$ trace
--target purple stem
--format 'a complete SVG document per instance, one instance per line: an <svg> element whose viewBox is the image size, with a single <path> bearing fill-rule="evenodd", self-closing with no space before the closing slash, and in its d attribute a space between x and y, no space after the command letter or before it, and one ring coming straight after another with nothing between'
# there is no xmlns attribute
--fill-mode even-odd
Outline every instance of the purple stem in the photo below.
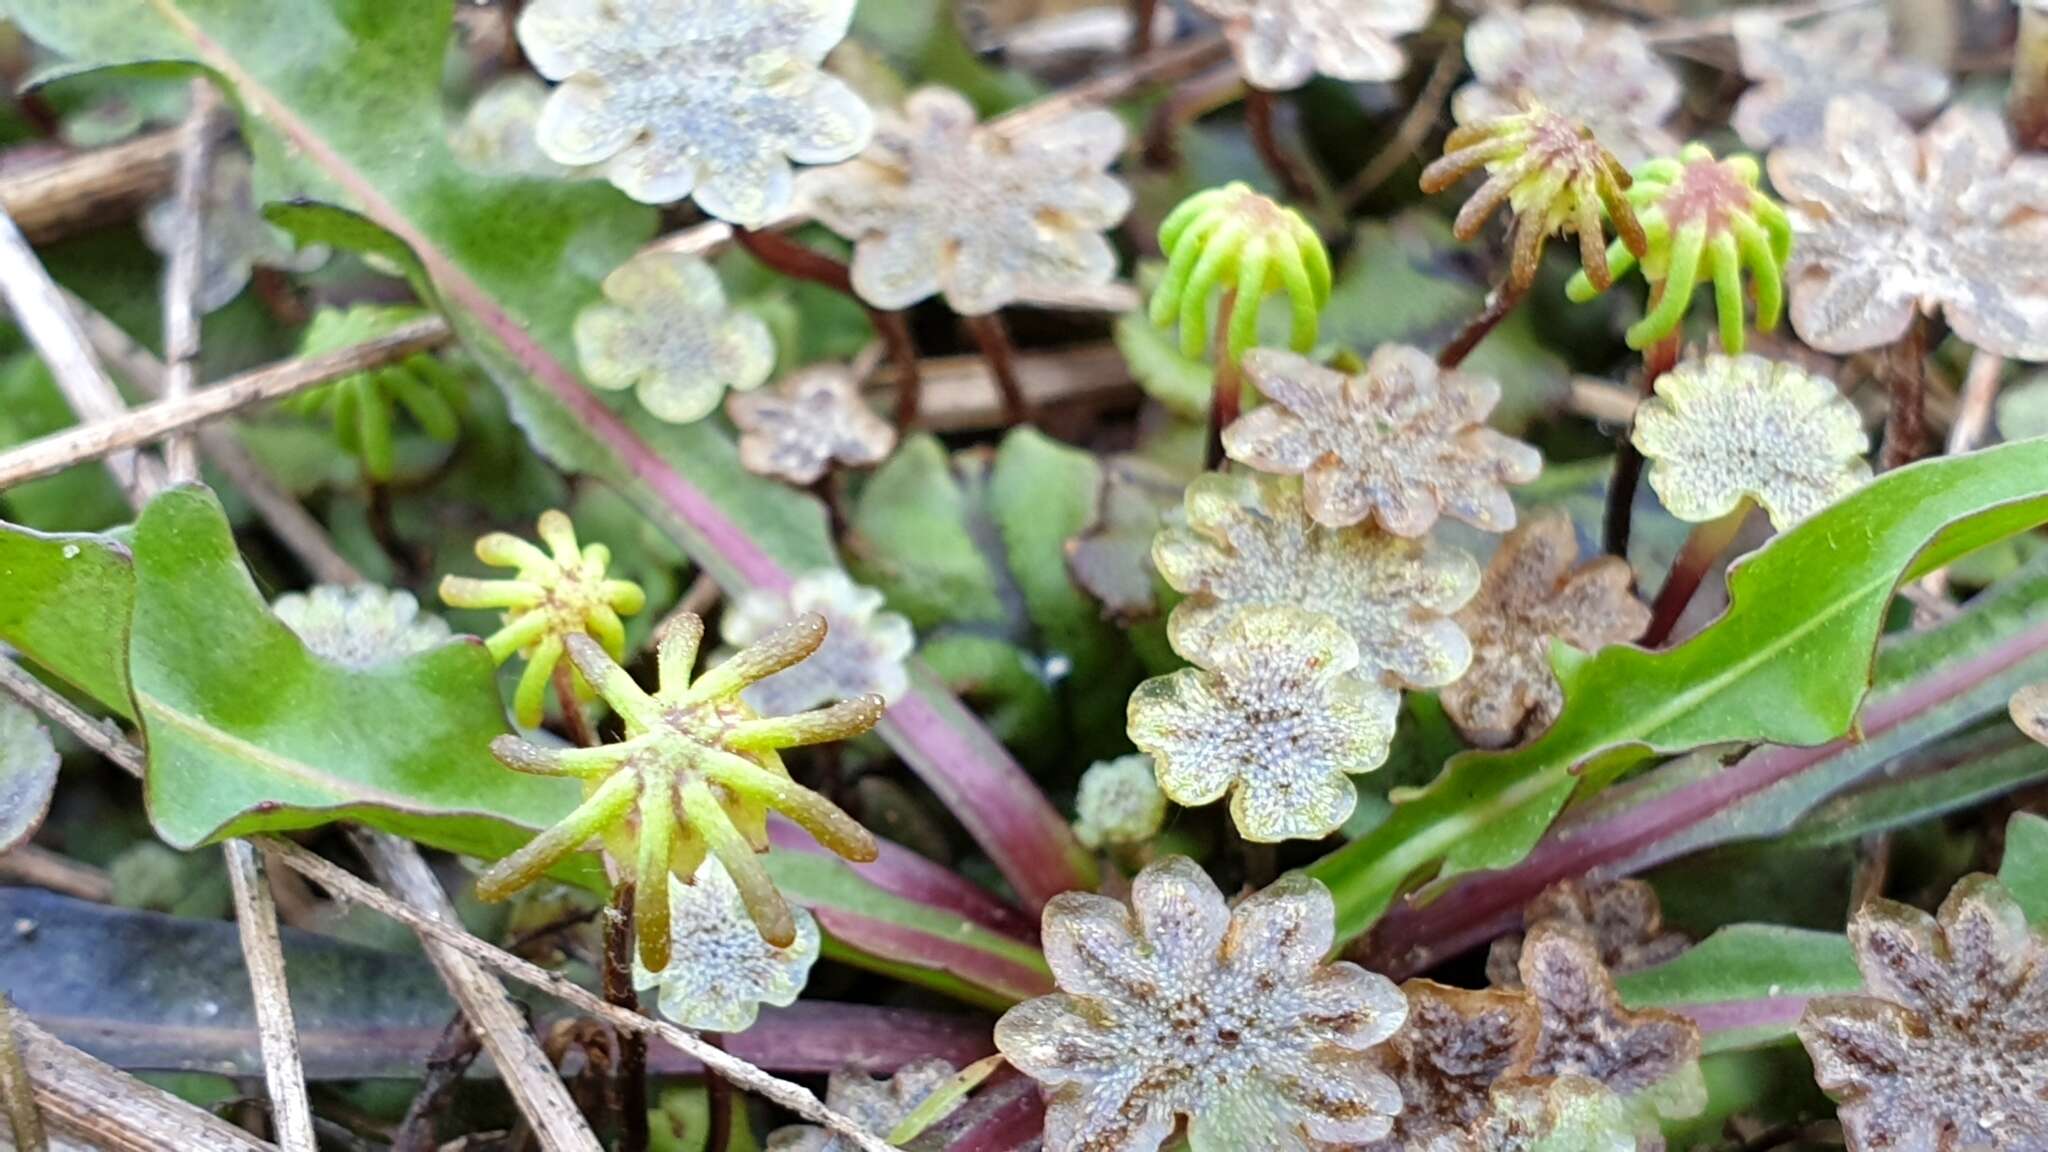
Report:
<svg viewBox="0 0 2048 1152"><path fill-rule="evenodd" d="M891 706L876 729L960 821L1010 882L1024 908L1034 917L1052 897L1068 890L1093 890L1097 879L1095 863L1074 837L1066 821L996 739L959 700L939 687L928 669L912 665L912 690Z"/></svg>
<svg viewBox="0 0 2048 1152"><path fill-rule="evenodd" d="M1818 747L1765 746L1726 768L1619 810L1607 805L1584 817L1563 819L1515 868L1463 877L1428 903L1418 904L1412 896L1396 904L1361 944L1366 965L1401 980L1515 928L1523 906L1549 884L1606 867L1638 871L1663 862L1678 853L1659 854L1658 843L1874 736L1881 735L2048 649L2048 621L2018 633L1991 648L1869 704L1861 713L1859 731Z"/></svg>
<svg viewBox="0 0 2048 1152"><path fill-rule="evenodd" d="M1800 1019L1810 998L1803 996L1779 996L1752 1000L1724 1001L1672 1006L1670 1010L1690 1018L1706 1034L1760 1030L1787 1031Z"/></svg>
<svg viewBox="0 0 2048 1152"><path fill-rule="evenodd" d="M1037 944L1036 923L1009 904L955 872L893 842L878 838L879 857L867 864L846 864L859 876L884 891L927 906L953 912L966 919L1029 944ZM768 829L773 849L836 857L793 823L780 816L771 816Z"/></svg>
<svg viewBox="0 0 2048 1152"><path fill-rule="evenodd" d="M961 1067L994 1051L986 1020L970 1016L809 1000L784 1008L764 1007L757 1022L746 1031L725 1035L724 1044L731 1055L782 1073L828 1073L850 1062L873 1073L889 1073L905 1063L936 1056ZM654 1039L649 1049L649 1071L659 1075L687 1075L702 1072L701 1064Z"/></svg>
<svg viewBox="0 0 2048 1152"><path fill-rule="evenodd" d="M1044 1104L1040 1094L1029 1081L1004 1086L1013 1094L993 1111L955 1138L946 1152L1011 1152L1042 1136L1044 1121Z"/></svg>

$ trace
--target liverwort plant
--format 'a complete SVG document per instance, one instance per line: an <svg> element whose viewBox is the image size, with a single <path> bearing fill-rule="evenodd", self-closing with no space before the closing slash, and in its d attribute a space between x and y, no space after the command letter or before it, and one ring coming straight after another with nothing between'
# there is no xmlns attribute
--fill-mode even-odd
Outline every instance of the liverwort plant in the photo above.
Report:
<svg viewBox="0 0 2048 1152"><path fill-rule="evenodd" d="M639 255L610 273L603 282L604 302L590 304L575 318L575 341L584 372L591 385L604 390L634 389L642 405L657 418L674 423L691 423L715 412L728 389L741 393L761 386L774 370L775 346L766 324L756 315L730 308L715 272L697 257L653 250Z"/></svg>
<svg viewBox="0 0 2048 1152"><path fill-rule="evenodd" d="M1074 892L1055 898L1044 911L1043 940L1059 991L1014 1007L997 1022L995 1039L1004 1057L1047 1089L1046 1147L1054 1152L1154 1152L1173 1133L1178 1117L1188 1117L1188 1145L1196 1152L1229 1152L1248 1148L1300 1152L1386 1136L1402 1103L1397 1084L1378 1067L1372 1049L1399 1031L1407 1004L1391 981L1347 962L1324 962L1334 940L1332 900L1323 886L1297 873L1231 906L1200 866L1177 855L1149 865L1132 883L1130 907L1106 897Z"/></svg>
<svg viewBox="0 0 2048 1152"><path fill-rule="evenodd" d="M726 867L715 857L708 857L690 879L668 875L671 948L668 964L655 971L642 959L635 963L634 986L641 991L656 990L661 1014L686 1028L735 1033L753 1026L761 1006L786 1007L797 1000L820 953L820 936L815 917L806 909L793 910L795 934L790 942L778 945L764 938L749 916L746 906Z"/></svg>
<svg viewBox="0 0 2048 1152"><path fill-rule="evenodd" d="M537 532L544 549L509 533L493 532L476 540L475 555L486 564L515 569L509 579L482 579L452 575L443 578L438 592L443 603L453 608L503 610L503 626L486 639L486 647L498 663L520 654L528 661L514 694L513 716L523 727L536 727L541 721L548 686L574 682L576 698L589 699L591 687L560 662L567 636L577 634L591 635L622 660L626 649L623 617L637 614L646 604L645 592L638 584L608 576L612 551L602 543L580 544L569 516L552 508L539 517ZM561 701L565 709L574 706L566 694Z"/></svg>
<svg viewBox="0 0 2048 1152"><path fill-rule="evenodd" d="M659 642L659 688L649 695L593 641L580 633L570 637L566 649L582 674L618 715L626 730L623 740L598 747L557 749L506 736L493 741L492 753L515 771L580 779L586 800L563 820L484 872L476 886L482 899L501 899L537 880L557 863L596 837L637 883L636 924L641 962L651 971L667 968L673 943L667 875L693 881L708 855L722 864L762 939L784 949L798 938L797 918L754 854L767 850L767 817L772 810L786 815L836 853L859 862L876 858L874 837L832 803L791 780L777 753L782 749L850 738L874 727L884 707L880 697L864 696L793 716L762 717L742 699L746 688L811 656L825 640L826 624L816 614L801 617L694 678L691 673L703 635L701 619L683 614L670 620Z"/></svg>
<svg viewBox="0 0 2048 1152"><path fill-rule="evenodd" d="M1276 292L1285 296L1290 305L1290 346L1300 354L1312 350L1332 287L1332 264L1318 234L1299 214L1238 183L1195 194L1173 210L1160 225L1159 244L1169 263L1149 302L1149 318L1160 328L1177 324L1183 356L1199 357L1210 342L1212 297L1216 298L1214 325L1216 344L1209 352L1214 378L1211 398L1209 464L1221 461L1221 431L1236 419L1242 400L1241 359L1257 340L1259 315L1265 299Z"/></svg>
<svg viewBox="0 0 2048 1152"><path fill-rule="evenodd" d="M1230 795L1232 820L1244 838L1256 842L1327 836L1350 815L1358 796L1349 775L1372 770L1386 760L1399 706L1399 691L1377 680L1356 675L1360 660L1355 642L1334 619L1288 607L1258 607L1237 611L1220 630L1179 637L1179 651L1195 665L1142 683L1129 699L1129 737L1156 762L1156 780L1168 799L1185 806L1201 806Z"/></svg>
<svg viewBox="0 0 2048 1152"><path fill-rule="evenodd" d="M296 634L316 656L353 668L366 668L429 650L450 638L452 632L444 620L422 612L413 594L372 584L350 586L318 585L303 593L287 593L271 603L272 613Z"/></svg>
<svg viewBox="0 0 2048 1152"><path fill-rule="evenodd" d="M1784 269L1792 248L1792 228L1783 208L1758 188L1760 169L1753 158L1739 155L1717 160L1705 146L1689 143L1676 157L1653 160L1635 169L1628 196L1640 220L1647 249L1640 258L1619 240L1608 251L1607 265L1617 277L1639 266L1654 292L1651 310L1627 331L1628 346L1640 350L1674 335L1688 311L1696 284L1713 283L1722 350L1739 355L1745 346L1744 280L1755 300L1755 327L1765 332L1776 328L1782 310ZM1568 296L1582 304L1604 291L1584 269L1567 284Z"/></svg>
<svg viewBox="0 0 2048 1152"><path fill-rule="evenodd" d="M2029 360L2048 360L2048 160L2016 151L2009 131L1990 110L1958 104L1919 135L1897 111L1865 95L1830 102L1819 139L1773 151L1768 160L1772 181L1784 197L1799 242L1789 269L1792 327L1803 341L1822 351L1843 353L1888 347L1891 393L1884 455L1887 467L1912 461L1920 452L1930 320L1938 314L1962 340L1989 353Z"/></svg>
<svg viewBox="0 0 2048 1152"><path fill-rule="evenodd" d="M795 192L791 165L836 163L858 152L873 131L873 114L847 84L820 66L826 54L846 35L855 0L764 0L735 4L696 0L536 0L519 12L519 45L543 76L559 82L541 111L536 133L541 149L555 162L570 166L604 164L607 179L636 200L659 205L691 197L705 212L743 226L760 225L785 213Z"/></svg>
<svg viewBox="0 0 2048 1152"><path fill-rule="evenodd" d="M1108 170L1123 149L1123 124L1106 109L1082 109L1045 124L1009 129L980 124L966 96L935 86L912 93L900 114L886 115L869 148L847 163L806 175L804 197L820 221L856 245L848 273L852 291L878 311L895 312L938 294L967 324L990 364L1013 422L1028 415L1000 310L1036 293L1098 288L1115 277L1118 257L1104 232L1121 222L1131 207L1130 191Z"/></svg>
<svg viewBox="0 0 2048 1152"><path fill-rule="evenodd" d="M337 440L345 450L361 459L364 474L373 482L389 482L395 470L394 417L402 408L431 440L445 444L454 441L460 432L459 415L467 400L464 377L432 352L421 352L394 363L346 376L323 388L311 390L286 402L288 409L307 415L324 414L331 418ZM361 305L344 310L326 309L316 314L300 340L301 355L332 353L377 338L427 314L419 308Z"/></svg>
<svg viewBox="0 0 2048 1152"><path fill-rule="evenodd" d="M607 576L612 554L604 544L579 545L573 524L565 514L551 509L539 518L538 531L545 550L507 533L491 533L476 541L476 556L488 565L515 569L513 578L488 580L450 575L439 586L441 601L455 608L504 610L504 626L485 640L493 659L501 663L518 653L528 660L514 694L514 719L530 729L541 722L547 690L554 683L564 711L576 709L576 698L589 696L589 684L578 681L573 692L561 690L574 677L561 661L569 636L591 636L617 660L625 656L625 631L621 618L642 610L647 597L639 585Z"/></svg>
<svg viewBox="0 0 2048 1152"><path fill-rule="evenodd" d="M1866 989L1859 995L1813 999L1797 1028L1820 1084L1840 1105L1840 1116L1852 1149L1983 1149L2018 1152L2048 1146L2048 969L2048 942L2029 926L2019 903L1994 877L1978 874L1959 881L1935 915L1882 898L1865 905L1850 923L1850 937Z"/></svg>
<svg viewBox="0 0 2048 1152"><path fill-rule="evenodd" d="M1488 218L1505 206L1511 217L1508 241L1511 258L1506 279L1490 296L1485 310L1445 347L1439 358L1444 367L1456 367L1514 307L1533 284L1546 243L1552 235L1576 236L1586 278L1602 291L1612 284L1605 229L1611 222L1619 246L1639 259L1647 254L1647 239L1626 194L1633 181L1622 165L1583 124L1524 96L1519 111L1462 125L1446 137L1443 156L1424 169L1419 182L1424 193L1439 193L1481 168L1487 177L1460 209L1453 223L1454 236L1468 241L1476 237Z"/></svg>
<svg viewBox="0 0 2048 1152"><path fill-rule="evenodd" d="M1245 356L1244 369L1251 382L1270 401L1224 428L1223 445L1229 457L1262 472L1303 476L1303 502L1314 522L1339 529L1368 521L1397 536L1424 536L1443 514L1492 533L1512 529L1517 515L1506 485L1531 483L1541 471L1542 456L1532 447L1494 431L1484 422L1500 398L1498 382L1444 368L1416 348L1390 343L1377 349L1363 372L1346 375L1289 352L1258 348Z"/></svg>
<svg viewBox="0 0 2048 1152"><path fill-rule="evenodd" d="M1493 7L1466 29L1464 48L1474 78L1455 93L1451 109L1460 125L1471 125L1515 114L1530 98L1586 127L1627 165L1674 151L1678 141L1662 126L1679 106L1681 91L1677 76L1660 60L1637 27L1618 21L1590 18L1558 5L1540 4L1522 8Z"/></svg>

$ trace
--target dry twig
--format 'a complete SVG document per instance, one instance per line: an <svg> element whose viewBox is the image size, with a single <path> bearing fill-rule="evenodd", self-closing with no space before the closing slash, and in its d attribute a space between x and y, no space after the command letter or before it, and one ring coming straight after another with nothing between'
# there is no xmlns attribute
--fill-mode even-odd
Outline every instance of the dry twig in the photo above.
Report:
<svg viewBox="0 0 2048 1152"><path fill-rule="evenodd" d="M48 243L133 214L138 207L162 194L171 183L178 154L178 133L174 130L151 134L0 177L0 206L32 243Z"/></svg>
<svg viewBox="0 0 2048 1152"><path fill-rule="evenodd" d="M195 428L259 403L285 397L437 346L451 336L446 323L436 317L411 322L378 339L322 356L291 360L236 376L181 400L167 399L85 424L23 445L0 455L0 489L61 471L75 464L104 457L185 429Z"/></svg>
<svg viewBox="0 0 2048 1152"><path fill-rule="evenodd" d="M438 916L415 908L293 842L276 836L251 837L270 854L341 899L364 905L408 926L423 938L546 993L587 1014L624 1029L656 1037L738 1086L842 1135L861 1152L893 1152L889 1144L865 1132L857 1123L825 1106L808 1090L731 1056L679 1027L612 1005L565 978L494 947ZM143 752L112 726L94 719L12 663L0 658L0 688L62 726L114 764L139 777L144 767Z"/></svg>
<svg viewBox="0 0 2048 1152"><path fill-rule="evenodd" d="M59 389L81 422L80 433L98 422L116 419L126 414L126 406L89 347L64 298L11 218L0 212L0 292L29 341L49 367ZM134 444L122 444L88 458L110 457L107 466L133 506L139 509L146 494L162 483L162 471L156 462L128 449Z"/></svg>
<svg viewBox="0 0 2048 1152"><path fill-rule="evenodd" d="M277 917L263 862L249 841L237 839L224 844L242 950L250 980L273 1126L279 1147L286 1152L318 1152L286 977Z"/></svg>
<svg viewBox="0 0 2048 1152"><path fill-rule="evenodd" d="M0 881L29 885L89 902L104 903L110 901L112 893L111 881L104 870L87 865L30 843L24 843L0 856Z"/></svg>
<svg viewBox="0 0 2048 1152"><path fill-rule="evenodd" d="M17 1018L15 1025L36 1101L53 1136L69 1136L105 1152L165 1152L203 1149L207 1152L278 1152L277 1147L57 1040L25 1018Z"/></svg>
<svg viewBox="0 0 2048 1152"><path fill-rule="evenodd" d="M5 993L0 993L0 1106L4 1106L14 1147L21 1152L47 1152L48 1142L18 1038L15 1009Z"/></svg>
<svg viewBox="0 0 2048 1152"><path fill-rule="evenodd" d="M362 576L336 548L323 525L302 506L243 445L232 428L223 423L200 426L195 433L201 453L251 505L277 538L294 554L318 583L349 584L360 582ZM163 394L165 366L102 314L79 299L66 295L92 346L115 373L146 398L155 399Z"/></svg>
<svg viewBox="0 0 2048 1152"><path fill-rule="evenodd" d="M163 330L166 359L163 394L166 399L183 399L194 389L200 345L200 316L196 301L203 260L204 201L214 141L218 131L218 98L209 80L202 78L190 82L191 107L178 132L180 150L175 182L175 225L162 293ZM166 438L162 450L170 482L180 483L197 478L197 455L190 435L176 435Z"/></svg>

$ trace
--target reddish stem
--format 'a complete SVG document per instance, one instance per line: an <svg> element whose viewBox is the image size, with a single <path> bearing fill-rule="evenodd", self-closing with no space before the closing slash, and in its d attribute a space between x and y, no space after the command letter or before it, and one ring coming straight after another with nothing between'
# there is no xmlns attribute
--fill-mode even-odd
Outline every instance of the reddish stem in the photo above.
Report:
<svg viewBox="0 0 2048 1152"><path fill-rule="evenodd" d="M1133 60L1142 58L1153 49L1153 28L1156 18L1159 0L1130 0L1130 11L1133 24L1127 54Z"/></svg>
<svg viewBox="0 0 2048 1152"><path fill-rule="evenodd" d="M574 669L565 659L557 663L552 675L552 683L569 737L578 747L595 747L598 742L596 735L583 711L574 688Z"/></svg>
<svg viewBox="0 0 2048 1152"><path fill-rule="evenodd" d="M917 421L920 404L921 380L917 349L903 313L875 308L863 302L853 288L848 264L774 232L735 228L734 240L761 264L781 274L825 286L860 303L882 339L896 373L897 385L896 423L905 432Z"/></svg>
<svg viewBox="0 0 2048 1152"><path fill-rule="evenodd" d="M1618 434L1615 468L1608 491L1604 525L1605 551L1611 555L1626 557L1631 529L1632 509L1644 462L1631 437L1632 428L1625 428ZM1679 353L1679 337L1675 334L1652 346L1645 354L1645 363L1640 385L1640 395L1647 397L1652 393L1657 380L1676 365ZM1654 308L1662 285L1652 294L1649 307Z"/></svg>
<svg viewBox="0 0 2048 1152"><path fill-rule="evenodd" d="M1006 423L1013 426L1030 422L1031 413L1017 373L1015 348L999 312L989 314L962 317L989 367L1001 397L1003 416Z"/></svg>
<svg viewBox="0 0 2048 1152"><path fill-rule="evenodd" d="M614 1152L646 1152L649 1141L646 1082L646 1038L644 1033L618 1033L619 1055L607 1096L607 1105L618 1121L618 1135ZM611 905L605 916L604 953L602 976L603 993L608 1003L637 1012L640 1004L633 983L633 970L635 885L629 881L615 885Z"/></svg>
<svg viewBox="0 0 2048 1152"><path fill-rule="evenodd" d="M726 1152L731 1142L733 1107L733 1093L731 1085L723 1078L713 1073L707 1073L706 1086L708 1105L708 1121L705 1148L706 1152ZM726 1046L722 1035L714 1032L702 1032L699 1036L712 1047L725 1050Z"/></svg>
<svg viewBox="0 0 2048 1152"><path fill-rule="evenodd" d="M1154 109L1147 121L1141 140L1141 155L1145 166L1155 169L1175 168L1179 160L1177 137L1182 128L1235 100L1243 86L1235 63L1225 62L1177 86Z"/></svg>
<svg viewBox="0 0 2048 1152"><path fill-rule="evenodd" d="M1277 100L1273 94L1255 86L1247 86L1244 104L1246 126L1255 151L1268 171L1290 199L1313 202L1316 195L1314 183L1305 171L1300 157L1281 144L1277 122Z"/></svg>
<svg viewBox="0 0 2048 1152"><path fill-rule="evenodd" d="M1746 499L1738 507L1722 517L1695 526L1668 572L1654 604L1651 623L1641 640L1642 647L1654 649L1663 645L1692 601L1706 574L1739 532L1748 515L1751 506Z"/></svg>
<svg viewBox="0 0 2048 1152"><path fill-rule="evenodd" d="M1523 290L1503 284L1488 293L1482 310L1469 321L1440 352L1438 359L1439 368L1456 369L1476 348L1518 305L1524 294Z"/></svg>
<svg viewBox="0 0 2048 1152"><path fill-rule="evenodd" d="M1887 471L1913 462L1923 456L1926 440L1924 407L1928 342L1928 323L1925 317L1916 313L1903 338L1887 351L1885 368L1889 387L1889 400L1879 470Z"/></svg>
<svg viewBox="0 0 2048 1152"><path fill-rule="evenodd" d="M1217 314L1212 342L1212 357L1215 363L1205 460L1205 469L1212 470L1219 468L1225 459L1221 433L1239 416L1242 400L1242 381L1238 366L1228 349L1228 335L1237 305L1236 292L1233 287L1223 293Z"/></svg>

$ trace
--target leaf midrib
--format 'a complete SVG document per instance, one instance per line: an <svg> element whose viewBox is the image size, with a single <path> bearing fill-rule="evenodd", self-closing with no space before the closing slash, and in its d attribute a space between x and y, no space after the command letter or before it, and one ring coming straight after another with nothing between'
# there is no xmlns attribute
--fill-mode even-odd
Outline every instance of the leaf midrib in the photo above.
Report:
<svg viewBox="0 0 2048 1152"><path fill-rule="evenodd" d="M505 819L502 815L479 811L465 812L437 807L430 812L424 811L415 799L343 776L295 758L283 756L178 709L156 697L139 690L135 693L140 710L148 720L161 722L221 755L252 763L281 778L290 779L331 798L338 805L376 805L396 812L439 816ZM292 807L306 807L295 802ZM236 819L246 814L238 811Z"/></svg>

